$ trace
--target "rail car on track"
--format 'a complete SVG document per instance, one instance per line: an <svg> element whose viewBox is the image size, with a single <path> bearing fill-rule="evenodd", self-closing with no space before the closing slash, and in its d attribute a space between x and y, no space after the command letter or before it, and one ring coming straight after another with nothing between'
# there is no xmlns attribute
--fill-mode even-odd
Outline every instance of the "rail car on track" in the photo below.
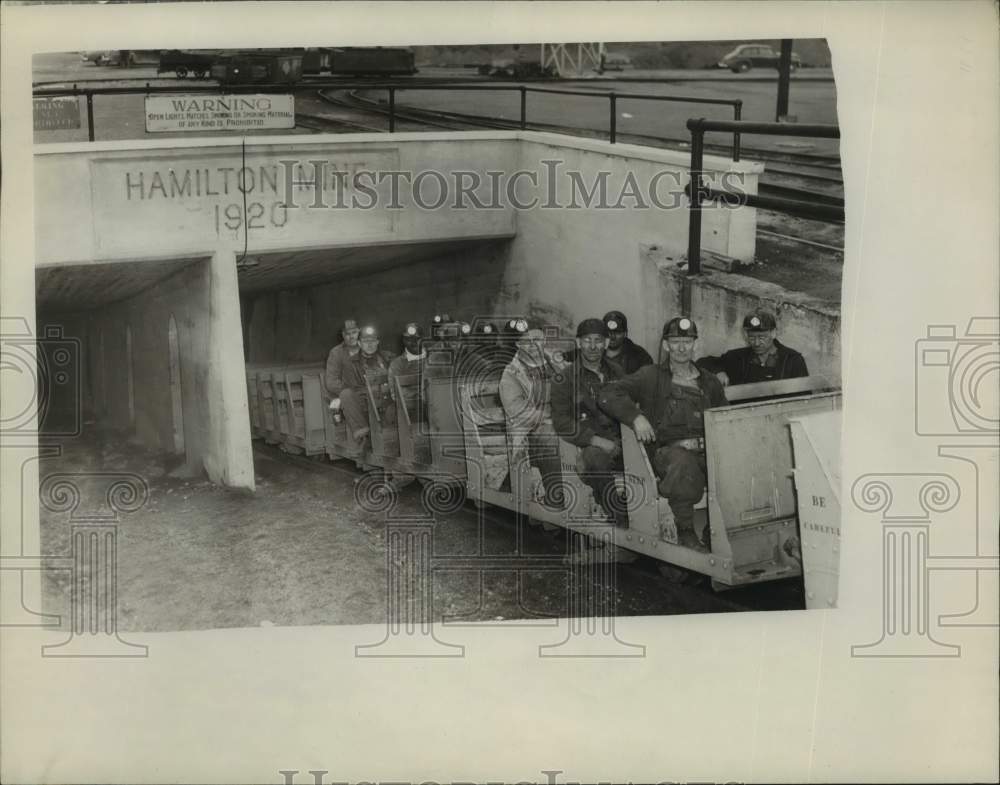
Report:
<svg viewBox="0 0 1000 785"><path fill-rule="evenodd" d="M241 52L233 54L220 55L211 66L211 76L224 85L257 84L286 84L291 85L297 83L302 78L302 52Z"/></svg>
<svg viewBox="0 0 1000 785"><path fill-rule="evenodd" d="M512 453L498 392L499 372L472 376L428 374L395 378L392 392L384 373L367 377L370 441L362 450L349 440L346 427L329 407L331 399L324 386L323 364L253 364L246 366L252 436L306 455L353 460L359 467L417 476L425 486L425 492L506 508L532 519L607 541L657 560L662 573L673 580L684 580L694 574L709 576L717 589L801 576L803 559L829 556L801 553L789 421L814 413L839 410L841 395L823 379L813 377L727 387L730 405L705 411L705 434L708 480L705 497L696 508L696 526L709 525L709 550L680 538L667 499L659 495L649 456L630 428L622 426L624 473L616 479L627 503L628 528L613 526L577 473L578 448L561 439L557 440L562 473L560 492L562 510L542 503L541 477L524 456Z"/></svg>
<svg viewBox="0 0 1000 785"><path fill-rule="evenodd" d="M177 77L183 79L190 75L196 78L206 78L210 73L213 65L219 56L220 52L210 51L186 50L165 50L160 53L157 73L174 72Z"/></svg>

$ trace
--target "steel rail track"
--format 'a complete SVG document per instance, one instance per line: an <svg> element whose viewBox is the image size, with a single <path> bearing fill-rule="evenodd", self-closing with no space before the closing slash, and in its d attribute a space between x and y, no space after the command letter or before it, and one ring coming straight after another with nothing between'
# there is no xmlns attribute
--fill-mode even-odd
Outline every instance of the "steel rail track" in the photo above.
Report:
<svg viewBox="0 0 1000 785"><path fill-rule="evenodd" d="M791 153L748 147L744 144L741 151L766 162L780 162L823 169L828 171L841 170L841 160L839 155ZM412 117L422 116L453 119L479 127L499 127L515 129L520 128L520 121L486 115L472 115L465 113L407 107L405 111ZM353 108L367 108L382 114L388 114L388 110L376 101L358 95L356 90L349 91L350 100L333 98L320 90L320 96L322 100ZM683 149L690 149L689 139L619 132L618 137L657 143L669 142ZM529 126L536 129L560 132L571 131L578 135L582 131L598 138L603 137L604 131L549 123L529 122ZM732 149L728 145L705 144L706 150L728 155ZM395 113L399 116L398 104ZM804 172L801 176L810 176Z"/></svg>

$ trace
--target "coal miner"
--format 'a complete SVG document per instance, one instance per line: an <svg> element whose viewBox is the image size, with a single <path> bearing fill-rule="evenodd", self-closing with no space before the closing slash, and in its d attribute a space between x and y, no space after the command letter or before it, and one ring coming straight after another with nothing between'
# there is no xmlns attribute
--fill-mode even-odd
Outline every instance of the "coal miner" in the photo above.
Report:
<svg viewBox="0 0 1000 785"><path fill-rule="evenodd" d="M325 367L324 382L327 391L334 399L338 398L344 386L343 378L346 367L351 358L360 351L360 330L355 319L346 319L341 332L342 341L329 351Z"/></svg>
<svg viewBox="0 0 1000 785"><path fill-rule="evenodd" d="M617 420L633 428L638 439L646 445L656 475L660 494L668 499L680 535L693 533L702 547L706 545L705 532L694 532L694 504L702 498L707 482L703 414L705 409L727 405L722 385L714 374L696 366L694 359L698 330L694 321L683 317L670 319L663 328L660 353L664 360L656 365L649 365L603 388L599 404L602 409Z"/></svg>
<svg viewBox="0 0 1000 785"><path fill-rule="evenodd" d="M706 357L698 361L699 366L715 373L724 386L809 376L804 357L798 352L784 345L775 338L777 326L775 316L766 310L756 310L746 316L743 322L743 331L747 346L725 352L721 357Z"/></svg>
<svg viewBox="0 0 1000 785"><path fill-rule="evenodd" d="M624 375L628 375L637 371L642 367L653 364L653 360L646 350L631 340L628 336L628 323L625 315L622 311L613 310L604 315L603 321L607 328L609 340L605 356L608 362L619 367Z"/></svg>
<svg viewBox="0 0 1000 785"><path fill-rule="evenodd" d="M551 381L559 372L546 352L544 331L523 319L517 319L512 329L517 333L516 353L504 369L499 384L499 394L506 419L508 447L511 468L526 460L540 471L547 506L561 507L552 490L561 481L561 468L558 450L558 441L551 422L550 395Z"/></svg>
<svg viewBox="0 0 1000 785"><path fill-rule="evenodd" d="M344 386L340 394L341 406L348 427L348 431L355 442L363 444L370 431L368 416L368 400L366 374L382 371L387 371L393 358L391 353L379 348L379 331L372 325L367 325L360 332L360 351L351 357L345 368L343 380Z"/></svg>
<svg viewBox="0 0 1000 785"><path fill-rule="evenodd" d="M603 387L622 377L622 370L607 360L608 332L606 321L589 317L579 323L576 333L576 360L551 388L551 412L554 429L560 437L580 448L578 471L583 482L593 489L595 498L617 524L627 526L624 500L610 498L615 492L614 476L623 470L619 423L599 408L598 401Z"/></svg>

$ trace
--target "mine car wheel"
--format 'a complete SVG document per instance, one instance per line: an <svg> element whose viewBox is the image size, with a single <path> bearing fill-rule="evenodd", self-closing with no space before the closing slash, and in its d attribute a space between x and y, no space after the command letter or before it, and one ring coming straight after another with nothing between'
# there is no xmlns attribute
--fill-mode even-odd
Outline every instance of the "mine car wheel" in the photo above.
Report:
<svg viewBox="0 0 1000 785"><path fill-rule="evenodd" d="M194 72L194 77L198 79L203 79L206 75L206 71L203 69L195 69Z"/></svg>
<svg viewBox="0 0 1000 785"><path fill-rule="evenodd" d="M175 74L178 78L183 79L188 75L188 69L184 66L180 66L176 68Z"/></svg>

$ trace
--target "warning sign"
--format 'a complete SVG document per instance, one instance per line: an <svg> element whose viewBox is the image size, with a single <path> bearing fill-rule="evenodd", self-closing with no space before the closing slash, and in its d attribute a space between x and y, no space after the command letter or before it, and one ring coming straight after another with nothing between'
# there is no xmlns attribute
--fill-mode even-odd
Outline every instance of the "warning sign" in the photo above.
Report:
<svg viewBox="0 0 1000 785"><path fill-rule="evenodd" d="M146 132L209 131L233 131L279 129L290 129L295 127L294 97L290 95L241 95L211 96L207 95L147 96L145 100Z"/></svg>
<svg viewBox="0 0 1000 785"><path fill-rule="evenodd" d="M34 130L38 131L43 130L76 129L81 125L79 101L76 97L61 97L59 98L35 98L33 102L33 118Z"/></svg>

